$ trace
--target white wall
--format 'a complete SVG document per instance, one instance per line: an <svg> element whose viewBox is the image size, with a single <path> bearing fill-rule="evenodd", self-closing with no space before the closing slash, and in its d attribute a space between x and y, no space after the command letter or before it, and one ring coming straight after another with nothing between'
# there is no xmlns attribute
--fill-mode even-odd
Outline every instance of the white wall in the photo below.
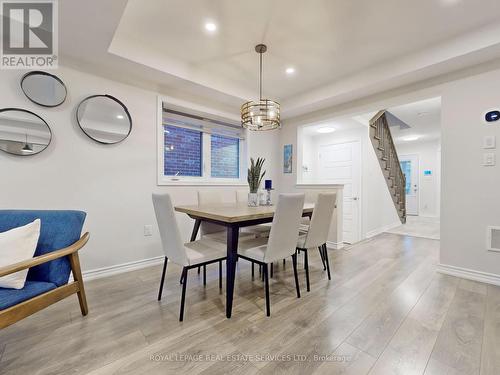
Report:
<svg viewBox="0 0 500 375"><path fill-rule="evenodd" d="M410 142L403 144L397 144L396 148L400 158L405 155L418 155L419 161L419 172L418 176L419 186L419 216L435 217L439 217L440 213L440 190L441 160L440 156L441 152L440 140L425 142ZM424 176L424 170L432 170L432 176Z"/></svg>
<svg viewBox="0 0 500 375"><path fill-rule="evenodd" d="M91 232L91 239L81 254L82 268L86 271L150 258L162 255L151 199L151 192L170 192L175 204L195 204L197 189L216 189L231 192L235 187L156 186L156 159L157 93L145 90L67 68L62 67L55 72L65 81L69 91L67 100L62 106L50 109L37 106L25 98L19 86L19 81L24 71L0 71L0 80L2 87L0 94L1 107L19 107L31 110L43 117L49 124L53 132L52 144L40 154L29 157L16 157L0 152L0 208L51 209L78 209L88 212L85 229ZM75 109L79 102L88 95L104 93L116 96L127 105L133 119L132 134L123 142L116 145L101 145L89 139L78 127L75 120ZM277 156L278 132L267 132L260 134L251 133L248 137L249 155L266 157L267 178L277 180ZM185 215L179 214L182 235L188 241L193 222ZM144 224L153 224L154 232L153 237L143 237ZM235 108L234 115L238 115L239 108Z"/></svg>
<svg viewBox="0 0 500 375"><path fill-rule="evenodd" d="M297 165L294 169L293 177L283 175L280 181L280 189L293 189L297 172L305 160L311 170L307 175L307 180L301 181L307 183L322 183L321 178L317 173L319 147L323 145L346 142L354 140L360 140L362 157L361 161L362 167L361 174L362 178L361 187L360 213L361 219L360 227L361 239L368 237L400 224L398 216L370 140L368 134L368 129L364 127L338 131L328 134L323 134L316 136L302 136L297 147L297 127L287 122L281 132L282 144L293 143L295 147L301 148L297 154ZM341 124L342 120L336 119L335 122ZM294 139L292 134L296 135Z"/></svg>
<svg viewBox="0 0 500 375"><path fill-rule="evenodd" d="M474 270L498 275L497 282L500 282L500 253L486 251L486 229L488 225L500 226L500 166L488 167L482 166L482 155L489 150L482 150L482 140L485 135L496 135L498 148L500 137L500 122L489 126L482 123L484 112L492 108L500 108L500 71L492 72L451 83L444 88L442 99L442 167L441 250L440 260L443 265ZM500 162L498 151L493 149L497 157L497 163Z"/></svg>

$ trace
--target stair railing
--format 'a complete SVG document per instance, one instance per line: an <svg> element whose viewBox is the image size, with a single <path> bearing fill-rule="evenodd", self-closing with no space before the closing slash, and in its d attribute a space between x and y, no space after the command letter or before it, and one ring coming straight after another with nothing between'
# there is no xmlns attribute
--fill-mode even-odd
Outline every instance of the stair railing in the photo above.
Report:
<svg viewBox="0 0 500 375"><path fill-rule="evenodd" d="M381 168L386 170L384 174L392 197L402 223L406 222L406 182L404 174L401 167L397 153L391 133L385 110L378 112L370 121L370 126L374 129L372 138L372 142L379 160ZM375 138L375 143L373 138Z"/></svg>

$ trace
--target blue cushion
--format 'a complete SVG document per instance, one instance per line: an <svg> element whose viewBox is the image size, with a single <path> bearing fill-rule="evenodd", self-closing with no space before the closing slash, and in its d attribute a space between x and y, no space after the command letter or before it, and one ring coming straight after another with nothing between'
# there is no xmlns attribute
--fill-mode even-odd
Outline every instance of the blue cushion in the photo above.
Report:
<svg viewBox="0 0 500 375"><path fill-rule="evenodd" d="M56 288L55 284L47 282L27 281L25 284L24 288L18 290L14 289L0 288L0 310L2 310L20 303L31 298Z"/></svg>
<svg viewBox="0 0 500 375"><path fill-rule="evenodd" d="M44 254L67 247L74 243L80 238L83 225L86 216L85 212L80 211L60 210L0 210L0 233L14 228L28 224L38 218L41 220L41 229L38 244L35 252L35 256ZM65 257L31 268L28 273L27 280L32 281L41 281L61 286L68 283L71 268L68 258Z"/></svg>

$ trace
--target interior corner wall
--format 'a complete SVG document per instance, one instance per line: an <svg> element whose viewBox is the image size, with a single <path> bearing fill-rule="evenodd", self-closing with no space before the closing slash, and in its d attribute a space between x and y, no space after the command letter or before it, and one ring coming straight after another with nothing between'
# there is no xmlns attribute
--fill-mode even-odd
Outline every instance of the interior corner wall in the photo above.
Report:
<svg viewBox="0 0 500 375"><path fill-rule="evenodd" d="M24 71L12 70L1 70L0 108L15 107L28 109L38 114L47 121L53 131L53 139L48 148L39 154L26 157L12 156L0 151L0 207L4 209L76 209L88 212L84 230L91 232L90 241L81 253L81 264L84 272L157 257L163 254L151 199L151 192L169 192L175 204L196 204L198 189L216 189L227 193L224 197L233 197L235 188L241 189L246 187L222 186L157 186L157 143L156 139L157 113L157 100L159 93L142 89L65 67L61 67L54 73L62 78L68 88L68 97L60 107L46 108L35 105L24 96L19 83ZM91 94L110 94L122 100L130 111L133 121L132 132L127 139L117 145L102 145L91 140L80 130L75 119L75 108L81 100ZM247 137L249 156L262 156L266 158L266 178L277 179L277 131L258 134L249 132ZM182 213L178 215L182 237L188 241L194 222ZM152 237L144 237L144 227L148 223L154 228ZM240 112L235 107L235 116Z"/></svg>
<svg viewBox="0 0 500 375"><path fill-rule="evenodd" d="M397 152L399 157L406 155L418 155L419 161L419 171L418 175L419 187L419 216L432 217L440 217L440 195L441 159L440 155L441 151L441 145L439 140L424 142L409 142L405 144L400 144L396 145ZM430 170L432 174L428 176L423 175L425 170Z"/></svg>
<svg viewBox="0 0 500 375"><path fill-rule="evenodd" d="M483 120L485 112L493 108L500 108L500 70L452 82L444 87L442 99L442 174L441 217L441 248L440 261L442 265L466 269L497 275L497 280L500 280L500 253L487 251L486 246L487 226L500 226L500 171L498 150L500 138L500 122L487 125ZM487 135L496 136L497 149L487 150L482 148L483 137ZM497 165L486 167L482 165L483 153L493 152L497 159Z"/></svg>

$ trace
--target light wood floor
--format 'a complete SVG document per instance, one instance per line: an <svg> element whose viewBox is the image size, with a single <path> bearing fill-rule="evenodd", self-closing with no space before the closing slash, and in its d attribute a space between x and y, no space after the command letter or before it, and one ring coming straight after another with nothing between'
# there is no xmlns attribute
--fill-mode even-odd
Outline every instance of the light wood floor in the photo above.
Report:
<svg viewBox="0 0 500 375"><path fill-rule="evenodd" d="M413 216L408 215L406 223L397 227L387 231L389 233L412 236L417 237L440 240L440 218L435 217L431 217Z"/></svg>
<svg viewBox="0 0 500 375"><path fill-rule="evenodd" d="M84 319L80 314L76 297L68 299L0 332L0 374L7 374L201 374L277 374L424 374L428 375L463 374L498 375L500 371L500 288L435 273L439 241L391 234L382 235L344 250L330 251L333 270L332 281L327 281L317 252L311 252L312 291L307 294L301 270L302 298L296 300L290 260L284 269L276 266L271 286L271 318L265 317L263 284L257 278L252 281L248 263L239 260L233 318L227 321L224 312L224 295L219 293L217 266L209 267L208 286L203 287L201 278L194 272L189 276L185 322L178 323L179 294L179 267L169 267L163 302L155 301L161 268L153 267L86 283L90 313ZM190 361L181 356L191 356Z"/></svg>

